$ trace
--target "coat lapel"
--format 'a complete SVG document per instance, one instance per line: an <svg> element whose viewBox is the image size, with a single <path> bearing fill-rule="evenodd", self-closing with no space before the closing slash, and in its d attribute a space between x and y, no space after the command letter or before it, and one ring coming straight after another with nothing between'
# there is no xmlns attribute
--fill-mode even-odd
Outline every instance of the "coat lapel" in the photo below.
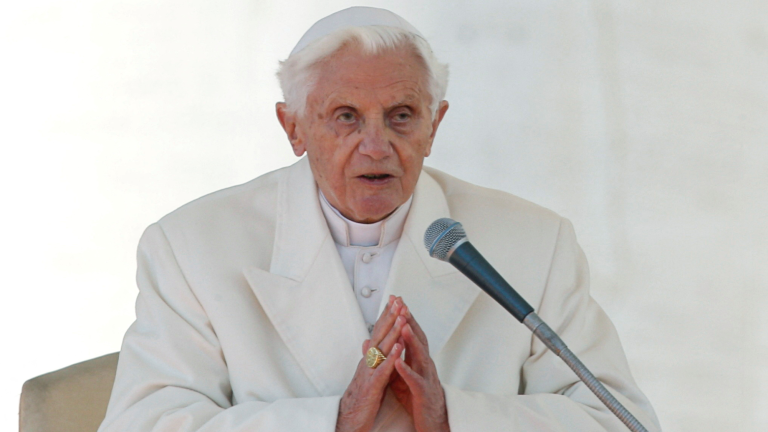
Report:
<svg viewBox="0 0 768 432"><path fill-rule="evenodd" d="M321 210L315 182L307 159L303 158L287 170L278 187L277 217L273 254L269 272L253 267L244 268L245 276L273 325L320 395L339 395L346 389L362 356L362 342L369 337L362 315ZM437 354L447 342L477 296L479 291L450 265L430 257L423 245L423 233L436 218L451 216L443 190L426 172L422 172L414 192L414 199L392 263L384 298L391 294L402 296L428 337L431 355ZM385 305L385 300L379 310L380 314Z"/></svg>
<svg viewBox="0 0 768 432"><path fill-rule="evenodd" d="M361 347L368 335L362 315L321 210L314 180L307 160L305 157L287 170L285 177L279 182L275 239L272 260L269 272L253 267L244 269L245 276L273 325L320 395L339 395L346 389L362 356Z"/></svg>
<svg viewBox="0 0 768 432"><path fill-rule="evenodd" d="M440 185L423 170L415 189L413 202L400 240L393 261L385 292L386 297L390 294L402 297L428 338L430 351L433 356L439 352L448 340L478 295L479 289L474 286L457 270L449 264L430 257L423 243L423 235L429 225L435 220L442 217L450 217L449 207L444 192ZM383 310L383 304L378 313Z"/></svg>

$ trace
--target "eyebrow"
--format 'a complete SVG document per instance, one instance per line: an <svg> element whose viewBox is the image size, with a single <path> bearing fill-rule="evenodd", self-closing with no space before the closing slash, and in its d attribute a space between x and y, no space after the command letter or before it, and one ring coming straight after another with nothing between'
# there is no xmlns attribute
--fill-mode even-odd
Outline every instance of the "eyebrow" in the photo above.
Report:
<svg viewBox="0 0 768 432"><path fill-rule="evenodd" d="M391 105L386 107L387 110L396 109L394 108L404 107L413 108L413 104L408 100L403 100L395 103Z"/></svg>
<svg viewBox="0 0 768 432"><path fill-rule="evenodd" d="M391 104L387 107L389 109L397 107L406 105L411 106L414 100L418 100L418 96L414 93L408 93L401 99Z"/></svg>
<svg viewBox="0 0 768 432"><path fill-rule="evenodd" d="M333 95L325 101L324 106L328 109L337 109L340 107L347 106L357 110L359 106L350 99L343 95ZM418 100L418 94L410 92L394 102L385 106L385 110L391 110L391 109L403 106L413 107L413 101Z"/></svg>
<svg viewBox="0 0 768 432"><path fill-rule="evenodd" d="M355 104L349 97L343 94L332 94L331 96L327 98L327 103L330 104L335 103L333 104L338 104L354 106Z"/></svg>

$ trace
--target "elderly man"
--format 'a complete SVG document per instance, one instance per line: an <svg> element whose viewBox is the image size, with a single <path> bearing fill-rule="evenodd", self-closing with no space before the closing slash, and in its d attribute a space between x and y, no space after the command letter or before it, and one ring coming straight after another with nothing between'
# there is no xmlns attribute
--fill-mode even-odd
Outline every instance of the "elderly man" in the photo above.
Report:
<svg viewBox="0 0 768 432"><path fill-rule="evenodd" d="M125 336L112 397L101 431L406 431L621 430L625 428L559 360L490 298L448 264L430 258L420 241L427 226L438 217L452 217L463 222L478 246L615 395L650 429L658 428L652 408L633 381L612 323L589 296L587 266L569 223L553 213L511 195L474 186L422 166L446 112L447 68L436 60L424 37L402 18L382 9L351 8L322 19L306 33L278 72L286 102L277 104L277 115L297 156L307 155L292 166L264 175L251 182L203 197L171 213L147 229L139 245L137 319Z"/></svg>

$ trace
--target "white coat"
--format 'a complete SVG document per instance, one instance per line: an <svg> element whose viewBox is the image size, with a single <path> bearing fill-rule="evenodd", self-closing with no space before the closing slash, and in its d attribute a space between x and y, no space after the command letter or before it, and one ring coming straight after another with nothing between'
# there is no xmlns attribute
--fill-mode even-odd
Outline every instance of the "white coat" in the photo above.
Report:
<svg viewBox="0 0 768 432"><path fill-rule="evenodd" d="M369 333L322 213L309 164L305 157L295 164L260 177L248 183L205 196L174 211L146 230L139 244L137 318L125 335L109 408L100 431L334 431L339 402L361 358L361 346ZM463 223L472 242L611 391L650 431L659 429L651 406L633 381L613 324L588 294L588 268L570 223L552 212L508 194L471 185L426 167L417 182L412 205L393 262L385 293L402 296L427 335L432 356L445 391L450 427L453 432L626 430L565 365L516 320L452 266L429 257L422 241L425 228L438 217L451 217ZM412 421L389 392L376 420L373 431L413 431Z"/></svg>

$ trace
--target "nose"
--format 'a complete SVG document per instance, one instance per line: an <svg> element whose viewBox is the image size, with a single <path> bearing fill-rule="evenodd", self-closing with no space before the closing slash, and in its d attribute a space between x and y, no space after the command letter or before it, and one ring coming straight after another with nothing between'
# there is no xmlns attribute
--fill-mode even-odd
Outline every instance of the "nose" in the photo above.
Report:
<svg viewBox="0 0 768 432"><path fill-rule="evenodd" d="M367 120L361 127L360 133L362 138L358 146L358 151L362 154L370 157L375 160L381 160L393 154L393 150L392 145L387 136L387 129L382 121L377 121Z"/></svg>

